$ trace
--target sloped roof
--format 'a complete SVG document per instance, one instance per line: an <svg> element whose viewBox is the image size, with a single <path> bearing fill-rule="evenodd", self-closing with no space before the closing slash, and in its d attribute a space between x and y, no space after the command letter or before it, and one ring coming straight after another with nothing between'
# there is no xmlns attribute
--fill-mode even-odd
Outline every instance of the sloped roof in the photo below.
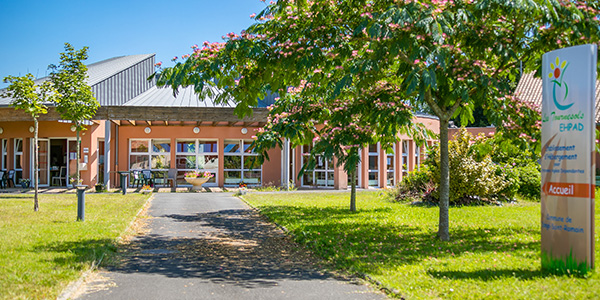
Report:
<svg viewBox="0 0 600 300"><path fill-rule="evenodd" d="M173 95L173 90L169 87L157 87L156 85L122 105L126 106L149 107L234 107L235 105L231 102L221 104L217 104L209 96L201 100L194 91L193 87L180 88L176 96ZM217 89L213 87L210 87L214 93L218 93Z"/></svg>
<svg viewBox="0 0 600 300"><path fill-rule="evenodd" d="M88 69L87 73L88 75L87 83L92 87L113 76L145 60L154 56L156 54L143 54L139 55L132 55L115 57L97 62L87 65ZM0 97L0 106L7 106L12 100L9 98ZM47 75L46 77L39 78L34 80L35 84L39 84L50 79ZM0 89L0 95L6 91L6 87L5 89Z"/></svg>
<svg viewBox="0 0 600 300"><path fill-rule="evenodd" d="M522 100L528 102L535 104L541 107L542 101L542 90L543 86L541 78L534 77L534 72L531 73L523 74L517 86L515 93L517 97ZM598 80L596 86L596 94L595 117L595 121L597 124L600 123L600 80Z"/></svg>
<svg viewBox="0 0 600 300"><path fill-rule="evenodd" d="M155 55L156 54L141 54L139 55L135 55L121 56L108 59L87 65L88 69L88 85L92 86L124 70L137 64L138 63Z"/></svg>

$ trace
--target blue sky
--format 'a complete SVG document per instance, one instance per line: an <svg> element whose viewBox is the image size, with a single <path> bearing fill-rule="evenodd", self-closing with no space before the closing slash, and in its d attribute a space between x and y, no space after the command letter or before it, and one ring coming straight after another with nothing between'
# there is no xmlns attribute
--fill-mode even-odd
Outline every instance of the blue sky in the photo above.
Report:
<svg viewBox="0 0 600 300"><path fill-rule="evenodd" d="M174 0L167 1L147 0L78 0L0 0L0 88L7 87L1 80L8 75L24 75L31 72L35 77L47 76L47 65L59 62L59 53L64 51L64 42L70 42L77 50L84 46L89 47L87 64L117 56L139 54L156 53L156 61L162 61L164 66L172 65L171 57L190 53L192 44L200 44L204 41L222 41L221 36L229 32L239 32L253 23L249 16L265 8L265 4L259 0L216 0L212 1Z"/></svg>

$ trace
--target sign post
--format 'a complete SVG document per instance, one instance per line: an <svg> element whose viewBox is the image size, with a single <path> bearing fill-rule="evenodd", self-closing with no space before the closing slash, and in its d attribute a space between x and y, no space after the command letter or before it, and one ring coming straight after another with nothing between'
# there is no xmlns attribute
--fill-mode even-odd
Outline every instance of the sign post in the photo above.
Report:
<svg viewBox="0 0 600 300"><path fill-rule="evenodd" d="M542 78L543 82L541 171L542 179L541 204L541 235L542 269L567 273L585 273L594 267L594 201L595 179L595 97L597 50L597 45L583 45L547 52L543 57Z"/></svg>

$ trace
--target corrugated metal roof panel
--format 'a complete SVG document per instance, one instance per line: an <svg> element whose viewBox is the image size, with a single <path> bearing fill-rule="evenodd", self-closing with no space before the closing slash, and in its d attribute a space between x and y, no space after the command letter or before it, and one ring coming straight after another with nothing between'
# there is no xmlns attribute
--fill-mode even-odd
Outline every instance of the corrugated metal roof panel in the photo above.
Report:
<svg viewBox="0 0 600 300"><path fill-rule="evenodd" d="M173 90L169 87L160 87L154 86L145 92L124 104L124 106L160 107L234 107L233 103L215 104L212 98L199 99L198 95L194 92L193 87L180 88L177 96L173 96ZM214 92L217 88L210 87Z"/></svg>

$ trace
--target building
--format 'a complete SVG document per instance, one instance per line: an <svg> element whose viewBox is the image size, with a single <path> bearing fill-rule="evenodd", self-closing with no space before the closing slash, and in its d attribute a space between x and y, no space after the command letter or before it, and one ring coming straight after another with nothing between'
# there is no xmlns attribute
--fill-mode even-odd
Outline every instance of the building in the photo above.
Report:
<svg viewBox="0 0 600 300"><path fill-rule="evenodd" d="M117 171L152 170L155 175L176 174L179 185L185 185L184 173L193 170L209 171L215 175L206 185L225 187L237 186L241 181L251 186L280 185L290 179L296 186L344 189L348 186L348 177L342 168L336 167L334 161L318 160L317 168L298 179L297 175L308 151L307 146L290 149L272 149L269 154L271 160L260 166L253 166L252 135L266 123L268 112L266 107L274 101L272 97L261 101L251 117L240 119L233 113L234 107L229 104L216 104L210 99L199 100L192 88L181 89L175 97L170 88L158 88L153 81L147 80L154 71L154 54L116 57L88 65L88 83L101 106L94 119L89 121L82 136L80 168L83 184L90 186L101 183L114 187L119 185ZM67 178L75 172L76 154L75 133L68 122L62 120L51 106L48 114L39 117L39 162L40 186L67 185ZM363 188L392 186L409 171L417 168L426 153L408 137L400 135L401 141L394 145L394 153L386 153L376 144L362 151L362 163L359 167L358 186ZM9 107L10 99L0 98L0 170L16 170L17 178L33 178L32 154L33 122L27 114ZM439 132L439 121L434 117L421 115L414 118L435 132Z"/></svg>

